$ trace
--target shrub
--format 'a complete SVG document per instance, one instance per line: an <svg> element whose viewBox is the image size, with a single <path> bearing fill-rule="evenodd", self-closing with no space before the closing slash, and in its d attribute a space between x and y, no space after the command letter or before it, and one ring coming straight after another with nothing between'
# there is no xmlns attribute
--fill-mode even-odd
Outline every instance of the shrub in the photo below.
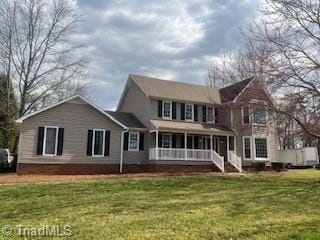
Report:
<svg viewBox="0 0 320 240"><path fill-rule="evenodd" d="M265 162L253 162L252 164L252 168L257 171L263 171L264 170L266 165Z"/></svg>

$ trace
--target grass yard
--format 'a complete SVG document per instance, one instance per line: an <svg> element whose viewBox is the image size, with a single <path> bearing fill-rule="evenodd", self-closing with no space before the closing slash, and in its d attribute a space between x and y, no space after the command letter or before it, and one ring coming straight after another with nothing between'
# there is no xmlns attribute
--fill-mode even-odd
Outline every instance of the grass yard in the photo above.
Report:
<svg viewBox="0 0 320 240"><path fill-rule="evenodd" d="M320 239L320 170L300 170L286 173L214 176L205 176L135 177L59 183L0 185L0 228L6 224L12 227L12 235L6 236L0 232L0 239L23 239L17 232L16 224L20 224L26 227L40 228L44 225L70 225L73 235L70 239L109 239L250 239ZM27 239L38 239L33 237Z"/></svg>

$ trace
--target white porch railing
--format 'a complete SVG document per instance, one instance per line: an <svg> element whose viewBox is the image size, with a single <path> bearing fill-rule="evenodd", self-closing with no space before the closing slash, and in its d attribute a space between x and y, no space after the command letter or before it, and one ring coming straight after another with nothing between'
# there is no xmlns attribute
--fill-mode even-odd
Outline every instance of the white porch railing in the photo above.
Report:
<svg viewBox="0 0 320 240"><path fill-rule="evenodd" d="M212 161L223 173L224 171L224 157L219 155L218 153L213 150L212 153Z"/></svg>
<svg viewBox="0 0 320 240"><path fill-rule="evenodd" d="M228 153L228 162L229 162L240 172L242 172L242 162L241 157L239 157L233 152L229 150Z"/></svg>
<svg viewBox="0 0 320 240"><path fill-rule="evenodd" d="M176 148L150 148L149 153L149 159L152 160L174 160L195 161L212 161L223 173L224 171L224 157L221 156L213 150L192 149Z"/></svg>

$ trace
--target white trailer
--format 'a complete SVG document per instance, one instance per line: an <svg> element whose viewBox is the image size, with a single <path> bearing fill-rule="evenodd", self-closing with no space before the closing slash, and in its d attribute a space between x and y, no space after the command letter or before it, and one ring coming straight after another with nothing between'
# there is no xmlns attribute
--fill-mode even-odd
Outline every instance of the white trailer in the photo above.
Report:
<svg viewBox="0 0 320 240"><path fill-rule="evenodd" d="M281 162L284 163L287 168L298 167L300 167L315 166L319 164L319 157L318 152L316 147L305 147L307 148L294 149L282 150L278 150L277 153L277 162Z"/></svg>

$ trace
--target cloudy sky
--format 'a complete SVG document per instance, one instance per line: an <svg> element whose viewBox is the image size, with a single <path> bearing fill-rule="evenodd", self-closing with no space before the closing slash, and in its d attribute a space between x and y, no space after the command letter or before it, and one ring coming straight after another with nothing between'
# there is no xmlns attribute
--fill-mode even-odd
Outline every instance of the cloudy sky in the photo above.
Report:
<svg viewBox="0 0 320 240"><path fill-rule="evenodd" d="M251 18L257 14L257 0L185 0L161 1L139 0L122 1L100 0L77 0L77 5L83 20L76 38L85 45L84 52L90 62L87 70L90 87L88 93L96 102L100 106L107 109L114 109L116 106L129 73L133 73L150 76L187 82L204 84L206 80L207 70L211 60L220 56L224 52L237 48L241 44L239 28L247 23Z"/></svg>

